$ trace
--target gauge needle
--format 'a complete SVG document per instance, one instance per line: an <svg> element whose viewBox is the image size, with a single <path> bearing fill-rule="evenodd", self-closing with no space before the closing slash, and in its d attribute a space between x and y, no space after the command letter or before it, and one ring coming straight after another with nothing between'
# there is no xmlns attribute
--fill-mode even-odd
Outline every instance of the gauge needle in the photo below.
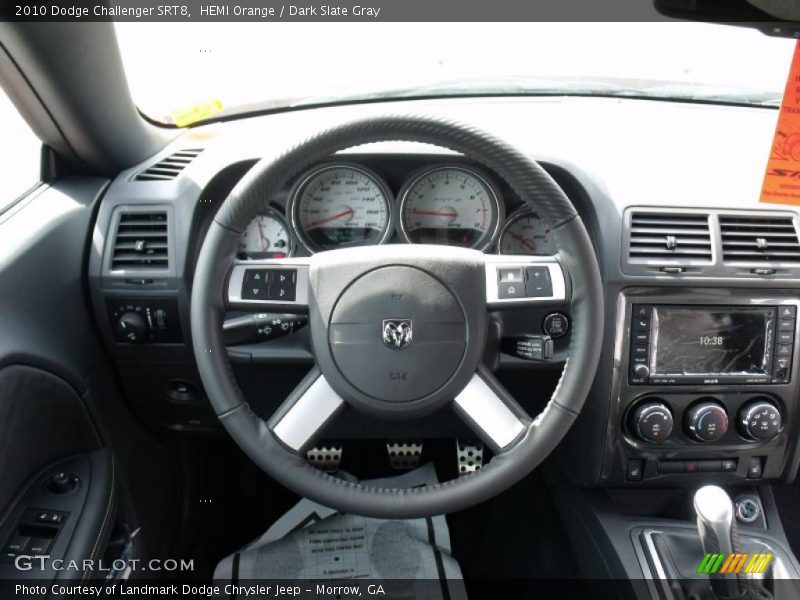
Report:
<svg viewBox="0 0 800 600"><path fill-rule="evenodd" d="M455 211L445 212L430 211L416 210L411 210L410 213L412 214L428 216L439 216L452 218L456 218L459 214Z"/></svg>
<svg viewBox="0 0 800 600"><path fill-rule="evenodd" d="M347 210L341 212L317 221L313 222L308 225L306 229L309 230L313 229L320 225L340 218L353 213L354 212L352 208L348 208Z"/></svg>
<svg viewBox="0 0 800 600"><path fill-rule="evenodd" d="M527 247L530 251L535 252L537 248L527 240L523 236L509 232L513 238L519 241L523 247Z"/></svg>
<svg viewBox="0 0 800 600"><path fill-rule="evenodd" d="M258 228L261 246L261 251L264 252L266 246L262 228L259 222L257 229Z"/></svg>

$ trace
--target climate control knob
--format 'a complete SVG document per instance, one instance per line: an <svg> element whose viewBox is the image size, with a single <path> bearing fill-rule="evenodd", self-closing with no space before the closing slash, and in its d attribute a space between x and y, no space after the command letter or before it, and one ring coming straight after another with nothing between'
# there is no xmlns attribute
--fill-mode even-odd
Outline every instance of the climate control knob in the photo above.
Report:
<svg viewBox="0 0 800 600"><path fill-rule="evenodd" d="M143 316L136 312L125 312L119 318L117 322L117 328L127 342L136 343L141 342L144 338L147 332L147 324Z"/></svg>
<svg viewBox="0 0 800 600"><path fill-rule="evenodd" d="M656 400L650 400L639 405L634 411L631 418L631 427L637 438L643 441L651 443L661 441L667 439L671 434L673 427L673 419L672 414L667 406L663 402Z"/></svg>
<svg viewBox="0 0 800 600"><path fill-rule="evenodd" d="M751 401L744 405L740 411L738 419L741 433L747 437L754 440L767 440L777 435L782 425L782 416L778 408L772 403L765 399L761 399Z"/></svg>
<svg viewBox="0 0 800 600"><path fill-rule="evenodd" d="M689 435L698 441L705 442L711 442L720 439L726 432L728 428L728 417L724 407L714 401L708 400L696 404L687 411L686 420L686 428Z"/></svg>

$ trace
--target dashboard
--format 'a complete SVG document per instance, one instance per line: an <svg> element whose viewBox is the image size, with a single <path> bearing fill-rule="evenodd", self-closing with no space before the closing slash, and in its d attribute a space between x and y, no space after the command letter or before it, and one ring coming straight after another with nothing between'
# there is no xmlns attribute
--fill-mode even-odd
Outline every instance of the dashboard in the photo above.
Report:
<svg viewBox="0 0 800 600"><path fill-rule="evenodd" d="M446 99L304 110L206 126L179 135L161 154L121 174L111 183L99 208L88 268L89 288L100 333L115 360L121 380L142 420L155 428L200 434L220 432L205 398L192 355L188 320L194 264L206 231L220 205L259 159L273 156L325 128L371 114L425 114L463 121L497 135L538 160L571 199L587 228L598 256L605 295L604 323L572 324L568 303L553 302L490 314L485 362L532 415L542 410L558 381L574 330L582 327L603 336L604 350L591 394L575 426L556 454L571 478L586 486L694 486L703 472L724 483L792 480L800 464L797 308L800 304L800 214L794 207L757 202L777 112L767 109L593 98L532 99ZM388 244L450 244L502 255L552 255L570 250L554 246L546 224L494 173L468 159L431 146L390 143L355 148L312 165L263 202L262 212L240 237L238 262L306 256L334 248ZM228 354L240 386L257 413L271 414L311 366L310 340L301 314L253 315L231 311ZM464 434L443 420L410 421L404 430L389 429L378 419L348 421L345 414L335 428L341 439L364 437L451 438ZM532 359L514 353L515 344L532 336L552 343L552 353ZM162 165L175 153L191 154L189 165L164 178ZM240 323L259 332L254 338L238 333Z"/></svg>
<svg viewBox="0 0 800 600"><path fill-rule="evenodd" d="M449 245L508 255L554 255L558 251L546 224L494 175L468 161L435 159L417 160L372 157L330 161L316 165L299 175L277 199L265 199L263 212L252 221L242 236L238 256L240 260L301 256L332 249L392 243Z"/></svg>

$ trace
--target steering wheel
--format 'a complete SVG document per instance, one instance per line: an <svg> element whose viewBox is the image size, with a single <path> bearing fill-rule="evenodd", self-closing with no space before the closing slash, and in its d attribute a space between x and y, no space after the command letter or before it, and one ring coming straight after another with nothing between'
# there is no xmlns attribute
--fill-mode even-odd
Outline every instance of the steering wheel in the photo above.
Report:
<svg viewBox="0 0 800 600"><path fill-rule="evenodd" d="M603 295L597 259L584 225L567 196L541 166L507 144L473 128L441 120L415 117L390 117L359 120L320 133L274 159L262 159L242 179L221 206L203 242L194 277L191 304L191 324L194 352L204 387L220 421L243 451L270 476L296 493L344 512L382 518L417 518L460 510L498 494L532 471L558 445L581 410L592 383L600 355L603 324ZM234 259L242 233L270 197L301 171L343 149L384 140L428 143L461 153L497 173L550 227L560 253L553 257L485 255L477 251L449 246L390 245L332 250L301 258L239 262ZM375 488L329 475L308 464L305 454L340 410L352 410L390 420L418 418L451 408L496 455L482 470L444 483L412 489ZM222 326L226 307L259 311L307 311L315 366L267 422L252 411L236 383L226 353ZM569 357L551 399L537 418L531 418L482 363L489 311L568 301L572 320ZM500 290L508 269L533 270L550 283L541 296L508 298ZM272 281L261 298L245 293L266 278Z"/></svg>

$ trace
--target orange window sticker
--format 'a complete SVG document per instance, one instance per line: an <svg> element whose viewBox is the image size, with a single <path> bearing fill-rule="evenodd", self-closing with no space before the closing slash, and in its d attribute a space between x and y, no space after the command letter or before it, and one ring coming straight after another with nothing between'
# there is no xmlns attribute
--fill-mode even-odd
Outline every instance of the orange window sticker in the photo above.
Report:
<svg viewBox="0 0 800 600"><path fill-rule="evenodd" d="M796 46L780 109L778 121L774 136L760 197L760 202L800 205L800 41Z"/></svg>

